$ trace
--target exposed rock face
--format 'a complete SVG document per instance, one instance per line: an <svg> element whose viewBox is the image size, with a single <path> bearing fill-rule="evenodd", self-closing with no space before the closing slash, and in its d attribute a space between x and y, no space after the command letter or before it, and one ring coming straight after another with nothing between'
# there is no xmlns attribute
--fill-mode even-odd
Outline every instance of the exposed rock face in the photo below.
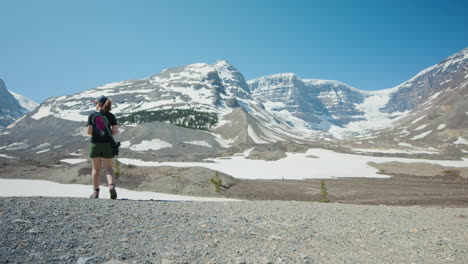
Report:
<svg viewBox="0 0 468 264"><path fill-rule="evenodd" d="M328 112L331 116L329 118L331 122L339 126L347 124L350 122L361 120L363 119L364 112L357 110L356 105L362 103L366 96L366 92L355 89L346 84L337 81L323 80L304 80L304 82L310 90L319 90L317 97L326 108ZM314 94L310 96L316 95Z"/></svg>
<svg viewBox="0 0 468 264"><path fill-rule="evenodd" d="M8 91L4 82L1 78L0 81L0 129L9 125L29 111L23 108L13 95Z"/></svg>
<svg viewBox="0 0 468 264"><path fill-rule="evenodd" d="M403 83L397 87L398 91L394 93L389 101L383 110L390 113L395 112L404 112L415 108L426 100L430 96L449 88L459 87L464 81L466 85L468 70L468 48L466 48L461 51L445 59L439 63L422 71L411 79Z"/></svg>
<svg viewBox="0 0 468 264"><path fill-rule="evenodd" d="M228 95L234 97L245 99L252 99L250 92L249 87L244 78L242 74L235 68L225 60L220 60L213 65L221 79L222 83L225 88Z"/></svg>
<svg viewBox="0 0 468 264"><path fill-rule="evenodd" d="M355 104L362 103L365 97L365 92L353 88L341 82L324 80L302 80L290 72L285 74L278 74L262 77L248 82L255 98L269 107L272 111L281 111L286 110L295 116L313 125L311 128L317 128L322 127L327 130L327 122L340 126L359 119L364 114L356 109Z"/></svg>
<svg viewBox="0 0 468 264"><path fill-rule="evenodd" d="M309 89L302 80L292 73L287 73L283 74L278 74L262 77L248 82L254 97L261 102L274 111L279 111L286 110L295 116L308 122L315 125L320 125L323 121L322 116L329 116L327 109L317 97L320 92L316 89Z"/></svg>

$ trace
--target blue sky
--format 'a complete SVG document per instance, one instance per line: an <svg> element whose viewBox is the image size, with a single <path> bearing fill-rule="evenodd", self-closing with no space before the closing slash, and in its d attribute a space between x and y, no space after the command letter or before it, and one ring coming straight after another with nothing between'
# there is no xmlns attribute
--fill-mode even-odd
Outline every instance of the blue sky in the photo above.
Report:
<svg viewBox="0 0 468 264"><path fill-rule="evenodd" d="M167 68L199 62L213 63L220 59L227 59L249 79L281 72L295 72L300 78L340 80L362 90L373 90L391 88L410 78L421 70L468 46L468 1L447 0L443 1L376 1L343 1L216 0L126 1L82 0L78 1L17 0L0 2L0 75L9 89L40 102L50 97L75 93L108 83L122 80L145 78Z"/></svg>

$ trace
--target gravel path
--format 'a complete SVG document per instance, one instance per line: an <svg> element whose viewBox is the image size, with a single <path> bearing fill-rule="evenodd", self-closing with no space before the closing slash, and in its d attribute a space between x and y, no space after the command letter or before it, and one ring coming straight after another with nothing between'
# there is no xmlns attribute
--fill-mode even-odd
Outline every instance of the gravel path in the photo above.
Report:
<svg viewBox="0 0 468 264"><path fill-rule="evenodd" d="M468 263L468 208L403 207L273 201L243 202L166 202L154 201L96 200L72 198L37 198L0 198L0 263L162 263L166 264L173 263Z"/></svg>

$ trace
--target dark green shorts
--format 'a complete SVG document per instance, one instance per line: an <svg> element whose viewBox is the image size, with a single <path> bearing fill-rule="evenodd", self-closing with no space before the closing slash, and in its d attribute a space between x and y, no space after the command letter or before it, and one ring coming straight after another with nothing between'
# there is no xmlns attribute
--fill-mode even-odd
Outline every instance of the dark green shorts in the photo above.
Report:
<svg viewBox="0 0 468 264"><path fill-rule="evenodd" d="M90 158L96 158L100 157L105 158L114 158L111 143L91 143L90 146Z"/></svg>

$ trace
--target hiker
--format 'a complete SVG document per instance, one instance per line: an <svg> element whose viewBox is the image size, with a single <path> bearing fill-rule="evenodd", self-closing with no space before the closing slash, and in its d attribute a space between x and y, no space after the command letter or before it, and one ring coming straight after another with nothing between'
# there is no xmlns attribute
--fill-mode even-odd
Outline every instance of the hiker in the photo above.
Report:
<svg viewBox="0 0 468 264"><path fill-rule="evenodd" d="M88 118L87 129L87 133L92 136L90 146L90 158L92 158L92 175L93 192L90 198L98 198L100 189L99 188L100 174L102 165L105 167L106 175L111 199L117 199L117 193L115 187L115 175L112 167L114 155L113 146L112 142L114 142L113 135L118 134L118 130L117 121L114 115L110 113L112 105L112 101L103 95L93 102L96 104L96 112L90 114Z"/></svg>

